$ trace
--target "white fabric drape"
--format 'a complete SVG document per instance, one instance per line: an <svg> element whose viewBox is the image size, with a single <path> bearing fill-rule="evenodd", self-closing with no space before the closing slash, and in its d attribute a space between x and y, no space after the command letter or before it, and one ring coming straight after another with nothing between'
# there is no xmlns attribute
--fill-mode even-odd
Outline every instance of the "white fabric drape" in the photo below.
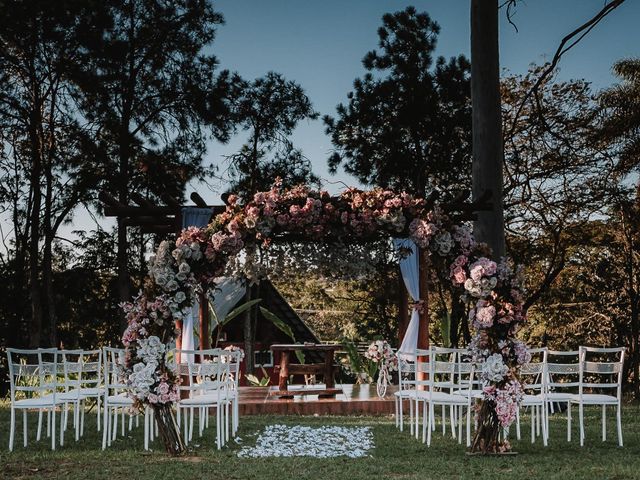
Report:
<svg viewBox="0 0 640 480"><path fill-rule="evenodd" d="M213 293L213 308L218 319L219 320L223 320L244 296L246 292L246 287L243 281L229 277L219 277L215 279L216 287ZM216 320L212 318L211 321L213 322Z"/></svg>
<svg viewBox="0 0 640 480"><path fill-rule="evenodd" d="M396 249L409 250L411 253L400 259L399 263L404 283L411 298L415 302L420 301L419 276L419 257L416 244L412 240L405 238L393 238L393 244ZM415 353L417 347L419 332L419 326L420 318L419 313L416 309L412 309L411 318L400 347L399 351L404 353L411 354ZM406 355L403 357L408 357L411 355Z"/></svg>
<svg viewBox="0 0 640 480"><path fill-rule="evenodd" d="M196 299L193 305L190 313L183 320L183 325L181 337L183 350L196 350L194 334L194 327L199 319L199 304ZM182 229L192 226L201 227L208 225L213 211L211 208L183 207L182 212ZM188 355L188 358L183 361L187 362L194 362L193 355Z"/></svg>

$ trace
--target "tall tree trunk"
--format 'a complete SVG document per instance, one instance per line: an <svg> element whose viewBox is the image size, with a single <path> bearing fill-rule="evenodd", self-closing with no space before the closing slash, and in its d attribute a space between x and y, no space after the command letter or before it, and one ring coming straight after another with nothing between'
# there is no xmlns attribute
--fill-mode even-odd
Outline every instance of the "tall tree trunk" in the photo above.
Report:
<svg viewBox="0 0 640 480"><path fill-rule="evenodd" d="M118 294L120 301L130 301L130 277L128 269L128 247L127 228L119 217L117 227L117 276ZM128 205L129 194L128 190L129 184L129 166L130 148L129 117L125 112L121 127L119 142L119 168L118 191L118 201L124 205ZM122 316L121 322L125 328L124 316Z"/></svg>
<svg viewBox="0 0 640 480"><path fill-rule="evenodd" d="M44 242L42 266L42 280L46 303L46 307L49 324L49 346L53 347L57 347L57 317L55 305L55 298L53 286L53 261L52 246L54 239L54 232L52 226L52 216L51 212L52 206L52 197L53 181L50 168L52 167L48 164L46 174L46 186L44 216L43 220L44 236Z"/></svg>
<svg viewBox="0 0 640 480"><path fill-rule="evenodd" d="M499 75L498 14L498 0L471 0L471 86L472 108L472 147L473 153L472 182L473 200L477 199L489 189L492 193L493 208L489 211L478 212L478 218L474 224L474 233L477 240L487 243L493 250L494 258L498 259L505 255L505 242L503 204L503 154Z"/></svg>
<svg viewBox="0 0 640 480"><path fill-rule="evenodd" d="M42 318L42 305L40 281L39 254L40 224L40 212L42 200L42 195L40 187L40 178L42 173L40 137L38 133L38 126L40 122L39 102L36 100L31 116L30 125L31 159L31 174L30 178L32 193L31 227L28 250L29 254L29 275L31 310L31 318L29 336L29 348L36 348L40 346L41 340Z"/></svg>

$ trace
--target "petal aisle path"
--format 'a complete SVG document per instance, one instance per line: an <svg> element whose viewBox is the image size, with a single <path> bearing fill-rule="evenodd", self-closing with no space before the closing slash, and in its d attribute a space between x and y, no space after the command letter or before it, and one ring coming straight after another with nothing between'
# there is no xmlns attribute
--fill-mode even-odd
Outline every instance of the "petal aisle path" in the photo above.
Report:
<svg viewBox="0 0 640 480"><path fill-rule="evenodd" d="M373 434L370 427L341 427L335 426L313 427L305 426L269 425L259 436L254 447L243 447L238 453L238 457L286 457L303 456L319 458L326 458L343 456L354 458L367 456L370 449L374 448Z"/></svg>

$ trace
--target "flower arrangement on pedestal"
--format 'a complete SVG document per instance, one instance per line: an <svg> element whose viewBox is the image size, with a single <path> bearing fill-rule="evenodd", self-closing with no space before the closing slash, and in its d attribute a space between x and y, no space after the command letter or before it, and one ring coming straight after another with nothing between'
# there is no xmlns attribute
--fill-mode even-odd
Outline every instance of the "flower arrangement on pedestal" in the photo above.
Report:
<svg viewBox="0 0 640 480"><path fill-rule="evenodd" d="M519 276L505 260L497 264L488 258L490 254L485 246L475 243L469 225L454 222L437 207L431 208L424 199L383 189L367 191L348 189L337 197L302 186L284 190L277 184L269 191L256 193L251 201L242 204L235 195L229 196L226 211L220 214L205 228L190 227L182 231L175 241L164 241L149 261L149 273L143 293L124 306L129 326L123 336L126 352L125 374L137 407L151 406L156 409L168 406L177 398L177 376L173 367L167 363L165 351L177 334L174 321L183 319L193 302L194 292L214 289L216 276L238 274L256 283L263 273L259 253L277 241L301 241L331 243L368 242L393 237L410 237L420 248L428 250L433 267L441 278L448 279L472 305L470 318L478 332L473 344L475 360L483 364L485 394L478 411L478 423L482 425L497 418L503 427L512 421L513 404L517 405L521 396L516 370L523 360L522 347L513 336L523 319ZM504 442L477 439L473 448L485 451L509 448ZM167 451L174 454L182 452L181 442L175 442L178 431L168 434ZM387 354L384 345L371 356ZM174 428L170 421L163 427ZM242 262L237 261L242 250Z"/></svg>
<svg viewBox="0 0 640 480"><path fill-rule="evenodd" d="M370 364L374 366L377 373L377 379L376 383L378 396L382 398L385 396L387 388L390 382L390 374L398 369L398 359L394 353L389 343L383 340L378 340L370 344L364 355Z"/></svg>

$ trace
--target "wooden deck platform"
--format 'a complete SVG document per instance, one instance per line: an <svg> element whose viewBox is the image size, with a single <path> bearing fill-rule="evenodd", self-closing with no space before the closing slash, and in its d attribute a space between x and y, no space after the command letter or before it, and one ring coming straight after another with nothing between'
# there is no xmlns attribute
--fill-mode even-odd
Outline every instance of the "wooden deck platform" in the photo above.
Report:
<svg viewBox="0 0 640 480"><path fill-rule="evenodd" d="M271 414L284 415L386 415L394 414L394 393L397 389L397 386L390 385L384 398L378 398L375 385L336 384L336 387L342 389L342 393L338 394L334 397L322 398L318 395L311 392L314 388L324 392L325 385L319 385L304 387L310 390L303 395L297 395L292 398L280 398L269 394L269 387L240 387L240 397L239 406L241 415Z"/></svg>

